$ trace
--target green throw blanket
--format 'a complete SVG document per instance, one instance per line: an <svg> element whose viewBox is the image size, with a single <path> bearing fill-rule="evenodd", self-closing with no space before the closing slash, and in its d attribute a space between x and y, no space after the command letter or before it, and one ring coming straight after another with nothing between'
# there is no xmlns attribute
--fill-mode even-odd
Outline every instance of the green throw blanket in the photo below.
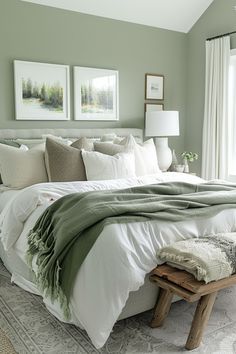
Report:
<svg viewBox="0 0 236 354"><path fill-rule="evenodd" d="M28 237L28 260L31 265L33 257L37 256L38 271L36 275L36 282L43 292L53 300L58 299L64 311L65 316L69 317L69 300L75 277L80 267L105 225L115 223L139 222L149 220L175 222L202 217L210 217L227 208L236 208L236 185L206 184L198 185L179 182L170 183L157 184L137 187L122 190L98 191L71 194L61 198L48 207L39 219Z"/></svg>

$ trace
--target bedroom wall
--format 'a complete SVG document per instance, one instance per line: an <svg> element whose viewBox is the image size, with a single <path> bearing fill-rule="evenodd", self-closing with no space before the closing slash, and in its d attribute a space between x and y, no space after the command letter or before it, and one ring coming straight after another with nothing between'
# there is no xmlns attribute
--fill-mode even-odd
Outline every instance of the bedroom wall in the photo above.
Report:
<svg viewBox="0 0 236 354"><path fill-rule="evenodd" d="M230 32L236 30L236 11L233 10L233 6L236 5L235 0L215 0L194 26L188 34L188 66L187 105L187 109L185 133L185 146L186 150L197 152L201 155L202 145L202 133L204 110L205 71L205 39L214 36ZM201 167L201 158L191 166L191 170L194 170L200 173ZM231 48L236 48L236 35L231 35Z"/></svg>
<svg viewBox="0 0 236 354"><path fill-rule="evenodd" d="M181 137L171 138L171 145L181 152L184 147L184 137L186 94L186 69L187 61L186 34L92 16L23 2L16 0L0 0L0 7L0 128L65 127L71 128L110 127L144 127L144 73L159 73L165 75L165 110L180 110L181 130ZM86 66L115 69L119 70L120 90L120 122L77 122L73 121L65 122L32 122L14 121L13 59ZM71 100L72 118L73 116L73 105ZM71 78L71 91L72 87L72 76Z"/></svg>

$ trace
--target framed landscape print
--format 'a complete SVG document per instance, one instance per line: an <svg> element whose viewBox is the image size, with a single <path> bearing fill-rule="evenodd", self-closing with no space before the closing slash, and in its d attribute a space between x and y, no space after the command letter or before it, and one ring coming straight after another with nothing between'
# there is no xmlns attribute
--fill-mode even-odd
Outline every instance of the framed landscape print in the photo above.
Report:
<svg viewBox="0 0 236 354"><path fill-rule="evenodd" d="M70 119L70 99L69 70L69 66L34 62L22 61L15 60L14 63L15 98L16 120L66 120Z"/></svg>
<svg viewBox="0 0 236 354"><path fill-rule="evenodd" d="M145 99L148 100L163 100L164 98L164 77L163 75L151 74L146 74L145 77Z"/></svg>
<svg viewBox="0 0 236 354"><path fill-rule="evenodd" d="M160 103L145 103L145 113L148 112L156 111L160 111L164 110L164 104Z"/></svg>
<svg viewBox="0 0 236 354"><path fill-rule="evenodd" d="M118 71L112 70L83 67L74 67L74 92L75 114L75 120L102 120L106 121L119 119L119 97L118 93L119 89L118 76Z"/></svg>

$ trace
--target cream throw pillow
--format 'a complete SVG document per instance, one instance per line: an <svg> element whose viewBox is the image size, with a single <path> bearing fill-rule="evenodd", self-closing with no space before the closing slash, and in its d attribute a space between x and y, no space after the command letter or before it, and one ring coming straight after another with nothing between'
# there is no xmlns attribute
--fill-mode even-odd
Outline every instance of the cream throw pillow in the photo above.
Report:
<svg viewBox="0 0 236 354"><path fill-rule="evenodd" d="M13 147L1 144L0 145L0 169L2 180L4 185L11 188L23 188L35 184L48 181L45 165L44 159L44 155L43 151L37 150L30 150L26 151Z"/></svg>
<svg viewBox="0 0 236 354"><path fill-rule="evenodd" d="M157 155L156 152L156 148L153 139L150 139L146 141L142 144L138 144L135 139L132 135L131 135L126 138L119 144L123 145L126 149L133 149L135 157L135 167L136 175L139 176L147 175L152 174L161 173L161 171L158 165Z"/></svg>
<svg viewBox="0 0 236 354"><path fill-rule="evenodd" d="M82 150L82 155L86 171L87 180L91 181L94 180L107 180L123 178L135 177L135 161L133 153L123 153L117 154L113 156L106 155L98 152L89 152Z"/></svg>
<svg viewBox="0 0 236 354"><path fill-rule="evenodd" d="M101 138L100 141L103 142L113 142L116 137L117 137L115 133L106 133L108 134L104 134Z"/></svg>
<svg viewBox="0 0 236 354"><path fill-rule="evenodd" d="M153 139L149 139L142 144L138 144L135 140L135 138L131 135L122 140L119 144L105 143L94 143L94 148L95 150L109 155L113 155L122 152L133 151L135 158L135 168L136 176L140 176L159 173L161 172L159 168L158 163L155 144L154 145Z"/></svg>
<svg viewBox="0 0 236 354"><path fill-rule="evenodd" d="M103 154L104 154L112 156L119 153L123 152L127 152L127 148L124 146L116 144L114 144L110 142L94 142L94 150ZM132 148L131 150L133 150Z"/></svg>

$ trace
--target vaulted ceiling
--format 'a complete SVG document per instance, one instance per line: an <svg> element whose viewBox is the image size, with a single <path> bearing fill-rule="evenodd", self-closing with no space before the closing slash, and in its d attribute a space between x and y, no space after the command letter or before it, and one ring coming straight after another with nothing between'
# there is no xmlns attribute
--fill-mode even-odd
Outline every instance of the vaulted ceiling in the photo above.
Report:
<svg viewBox="0 0 236 354"><path fill-rule="evenodd" d="M213 1L214 0L21 0L32 3L59 8L102 17L125 21L140 24L166 29L183 32L187 33Z"/></svg>

